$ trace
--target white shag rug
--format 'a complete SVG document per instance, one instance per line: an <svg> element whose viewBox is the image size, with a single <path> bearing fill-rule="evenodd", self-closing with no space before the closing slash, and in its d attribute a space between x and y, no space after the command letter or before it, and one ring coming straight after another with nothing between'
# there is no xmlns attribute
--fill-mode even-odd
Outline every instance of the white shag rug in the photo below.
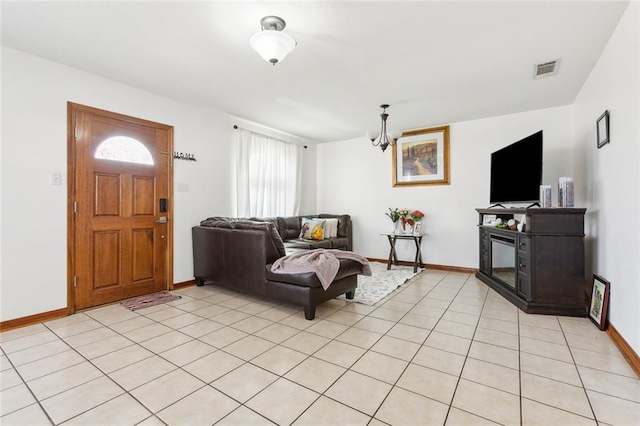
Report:
<svg viewBox="0 0 640 426"><path fill-rule="evenodd" d="M372 274L372 276L358 275L358 284L353 301L368 305L373 305L395 290L398 286L399 287L422 270L420 269L414 274L412 266L400 266L392 265L391 269L387 271L387 264L378 262L370 262ZM345 298L344 295L339 298Z"/></svg>

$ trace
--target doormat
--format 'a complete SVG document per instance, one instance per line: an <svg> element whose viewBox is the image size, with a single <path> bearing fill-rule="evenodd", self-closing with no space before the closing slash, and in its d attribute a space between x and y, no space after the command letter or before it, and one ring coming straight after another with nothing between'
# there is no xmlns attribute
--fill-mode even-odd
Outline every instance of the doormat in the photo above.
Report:
<svg viewBox="0 0 640 426"><path fill-rule="evenodd" d="M155 293L132 299L127 300L120 302L120 305L127 309L133 311L173 301L181 298L181 296L175 295L167 291L163 291L161 292Z"/></svg>

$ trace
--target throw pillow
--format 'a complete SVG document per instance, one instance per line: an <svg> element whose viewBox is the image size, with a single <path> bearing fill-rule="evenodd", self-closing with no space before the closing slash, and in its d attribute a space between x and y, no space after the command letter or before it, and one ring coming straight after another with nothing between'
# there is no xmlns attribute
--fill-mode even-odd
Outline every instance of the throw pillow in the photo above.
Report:
<svg viewBox="0 0 640 426"><path fill-rule="evenodd" d="M312 240L316 240L320 241L324 239L324 228L325 220L314 219L310 218L302 218L301 223L301 230L299 238Z"/></svg>
<svg viewBox="0 0 640 426"><path fill-rule="evenodd" d="M335 218L330 218L325 220L324 230L325 238L336 238L337 236L337 232L339 223L339 219Z"/></svg>

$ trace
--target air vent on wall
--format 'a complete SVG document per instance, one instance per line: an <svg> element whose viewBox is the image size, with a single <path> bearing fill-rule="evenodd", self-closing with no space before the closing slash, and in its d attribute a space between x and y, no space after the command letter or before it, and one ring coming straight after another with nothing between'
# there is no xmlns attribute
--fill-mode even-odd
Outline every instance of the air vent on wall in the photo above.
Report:
<svg viewBox="0 0 640 426"><path fill-rule="evenodd" d="M558 60L553 61L535 65L535 78L544 76L553 75L557 73L557 66Z"/></svg>

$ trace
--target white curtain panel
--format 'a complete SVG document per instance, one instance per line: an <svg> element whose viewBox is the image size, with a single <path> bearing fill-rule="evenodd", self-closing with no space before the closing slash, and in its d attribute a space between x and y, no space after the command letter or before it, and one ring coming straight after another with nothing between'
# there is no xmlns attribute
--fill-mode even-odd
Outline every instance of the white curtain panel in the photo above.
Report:
<svg viewBox="0 0 640 426"><path fill-rule="evenodd" d="M265 217L298 215L301 193L301 181L302 147L243 129L237 129L235 133L236 143L237 197L237 213L239 217Z"/></svg>

